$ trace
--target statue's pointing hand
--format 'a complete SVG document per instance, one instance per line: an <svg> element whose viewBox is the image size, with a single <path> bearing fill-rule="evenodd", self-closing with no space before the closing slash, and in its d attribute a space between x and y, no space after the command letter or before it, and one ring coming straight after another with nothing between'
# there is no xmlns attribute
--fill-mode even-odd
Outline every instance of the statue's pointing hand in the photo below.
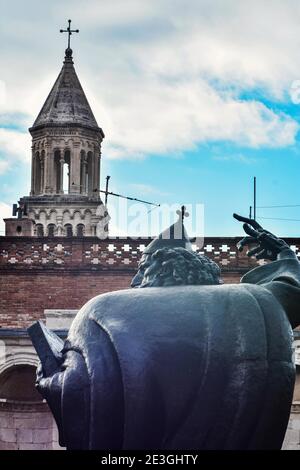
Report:
<svg viewBox="0 0 300 470"><path fill-rule="evenodd" d="M267 259L273 261L277 259L277 255L285 248L289 248L289 247L284 240L278 238L270 232L264 229L253 219L248 218L241 216L237 214L233 214L233 217L237 220L244 223L243 227L245 231L248 236L244 237L237 245L238 250L242 251L245 245L257 244L255 247L250 249L247 253L248 257L254 256L258 259Z"/></svg>

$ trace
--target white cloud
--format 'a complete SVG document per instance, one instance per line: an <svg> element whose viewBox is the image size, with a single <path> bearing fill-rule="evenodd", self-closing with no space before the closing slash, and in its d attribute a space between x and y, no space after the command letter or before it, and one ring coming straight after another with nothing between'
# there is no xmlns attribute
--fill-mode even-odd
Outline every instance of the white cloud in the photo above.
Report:
<svg viewBox="0 0 300 470"><path fill-rule="evenodd" d="M0 175L6 172L6 171L9 167L9 162L5 160L0 160Z"/></svg>
<svg viewBox="0 0 300 470"><path fill-rule="evenodd" d="M235 161L233 162L248 164L246 165L257 163L257 159L238 153L239 154L225 155L215 155L213 156L213 160L226 162L230 162Z"/></svg>
<svg viewBox="0 0 300 470"><path fill-rule="evenodd" d="M81 1L73 0L72 7L75 27L80 27L80 36L72 37L76 69L98 120L106 135L103 156L107 158L143 158L152 153L170 155L191 149L201 142L224 140L248 147L284 147L294 143L298 125L290 116L278 113L257 101L239 100L239 93L256 90L272 100L287 100L290 84L300 77L299 33L300 5L296 0L249 1L231 0L190 0L186 2L178 0L121 0L105 1L87 0L83 10ZM0 110L0 114L17 112L28 113L26 125L30 126L40 109L59 71L65 40L57 31L64 25L61 19L69 17L69 2L54 0L42 6L35 0L27 0L26 8L21 5L13 33L8 25L14 14L8 4L0 21L0 40L4 46L0 52L0 81L6 84L6 99ZM0 147L18 159L30 154L30 143L19 132L13 151L5 136L0 137ZM46 27L38 19L46 15L48 19ZM36 41L37 35L44 39Z"/></svg>
<svg viewBox="0 0 300 470"><path fill-rule="evenodd" d="M114 158L119 157L140 156L153 153L166 155L194 148L197 143L219 140L224 140L255 148L260 146L281 147L293 144L299 125L287 115L275 113L260 102L239 100L229 95L220 94L203 80L187 81L173 85L153 80L142 84L136 83L134 96L126 94L120 97L120 101L115 104L101 104L106 111L110 108L113 117L111 121L107 122L106 131L109 140L106 156ZM125 109L130 109L130 121L127 113Z"/></svg>
<svg viewBox="0 0 300 470"><path fill-rule="evenodd" d="M5 225L3 219L6 218L12 217L12 207L5 203L0 201L0 235L4 235L5 231Z"/></svg>
<svg viewBox="0 0 300 470"><path fill-rule="evenodd" d="M130 184L130 187L146 195L151 195L164 196L169 195L169 193L162 191L158 188L152 185L139 183L132 183L134 184Z"/></svg>
<svg viewBox="0 0 300 470"><path fill-rule="evenodd" d="M1 158L0 165L0 172L12 166L16 161L25 162L30 162L30 149L31 143L29 134L12 130L0 128L0 154Z"/></svg>

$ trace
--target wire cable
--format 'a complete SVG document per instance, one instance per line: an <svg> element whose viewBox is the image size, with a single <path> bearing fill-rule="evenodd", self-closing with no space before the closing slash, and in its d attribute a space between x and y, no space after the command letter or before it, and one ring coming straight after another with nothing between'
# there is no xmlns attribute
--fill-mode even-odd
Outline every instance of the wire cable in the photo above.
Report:
<svg viewBox="0 0 300 470"><path fill-rule="evenodd" d="M285 208L300 207L300 204L297 204L293 205L282 205L266 206L257 206L257 209L263 209L280 208Z"/></svg>
<svg viewBox="0 0 300 470"><path fill-rule="evenodd" d="M280 218L264 217L256 217L259 219L277 220L282 221L295 221L300 222L300 219L294 219Z"/></svg>

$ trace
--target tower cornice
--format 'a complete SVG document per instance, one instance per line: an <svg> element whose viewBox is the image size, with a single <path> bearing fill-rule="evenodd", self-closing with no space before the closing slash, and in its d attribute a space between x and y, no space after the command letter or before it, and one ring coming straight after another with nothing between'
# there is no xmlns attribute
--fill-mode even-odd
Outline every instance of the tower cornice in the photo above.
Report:
<svg viewBox="0 0 300 470"><path fill-rule="evenodd" d="M71 123L65 123L61 124L57 123L52 123L42 124L37 126L33 126L28 129L32 137L34 137L37 132L50 130L52 131L56 129L57 130L68 132L68 129L77 129L91 131L98 134L101 138L101 140L105 138L105 135L102 129L103 128L85 125L78 123L73 123L69 122Z"/></svg>

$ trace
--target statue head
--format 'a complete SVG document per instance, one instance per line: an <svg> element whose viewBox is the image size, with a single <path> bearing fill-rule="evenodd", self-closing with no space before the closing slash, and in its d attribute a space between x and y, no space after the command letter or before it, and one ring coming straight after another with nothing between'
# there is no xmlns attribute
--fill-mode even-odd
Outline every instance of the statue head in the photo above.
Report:
<svg viewBox="0 0 300 470"><path fill-rule="evenodd" d="M181 285L212 285L221 284L220 275L220 269L218 265L207 257L181 247L163 248L157 250L152 253L144 253L140 261L138 271L131 283L131 287L153 287Z"/></svg>
<svg viewBox="0 0 300 470"><path fill-rule="evenodd" d="M182 285L212 285L221 284L220 275L220 269L218 265L207 257L199 254L194 251L190 239L187 234L184 225L184 217L189 216L185 211L185 206L182 206L180 211L176 211L179 216L178 220L154 239L151 242L145 249L142 257L139 263L138 271L131 283L131 287L152 287Z"/></svg>

